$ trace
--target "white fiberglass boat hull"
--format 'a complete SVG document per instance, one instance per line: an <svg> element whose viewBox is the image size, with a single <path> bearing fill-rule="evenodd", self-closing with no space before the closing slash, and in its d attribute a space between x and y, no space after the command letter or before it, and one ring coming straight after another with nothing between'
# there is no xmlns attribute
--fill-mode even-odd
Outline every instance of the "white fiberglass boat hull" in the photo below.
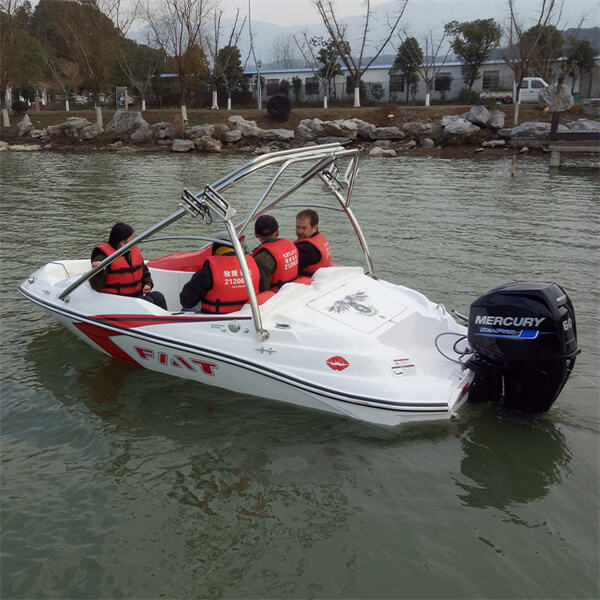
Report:
<svg viewBox="0 0 600 600"><path fill-rule="evenodd" d="M66 302L57 297L90 266L88 261L63 261L50 263L37 271L19 288L22 294L48 311L86 343L114 357L151 370L250 395L268 398L350 417L370 423L394 427L404 422L449 419L465 401L474 374L460 365L452 344L467 332L465 328L455 322L442 306L433 304L418 292L368 277L358 267L334 267L317 271L310 285L288 284L261 306L263 326L269 333L267 341L258 340L249 306L228 315L192 315L164 310L144 300L94 292L87 282L72 292ZM181 273L151 269L157 290L177 289ZM176 309L175 295L166 293L169 308ZM439 341L449 359L436 350L436 337Z"/></svg>

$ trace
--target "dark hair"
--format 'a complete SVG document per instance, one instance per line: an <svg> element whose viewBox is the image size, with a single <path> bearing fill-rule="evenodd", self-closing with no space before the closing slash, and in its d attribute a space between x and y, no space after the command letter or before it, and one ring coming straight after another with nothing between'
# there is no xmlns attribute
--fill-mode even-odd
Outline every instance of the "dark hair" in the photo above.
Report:
<svg viewBox="0 0 600 600"><path fill-rule="evenodd" d="M312 209L304 209L297 214L296 219L300 219L309 218L310 220L311 227L317 226L319 222L319 217L317 212Z"/></svg>
<svg viewBox="0 0 600 600"><path fill-rule="evenodd" d="M134 232L133 228L129 225L122 223L116 223L112 228L109 237L109 243L112 247L116 249L118 244L123 241L130 237Z"/></svg>
<svg viewBox="0 0 600 600"><path fill-rule="evenodd" d="M266 236L274 233L279 230L278 224L275 218L269 215L262 215L258 217L255 223L255 233L261 236Z"/></svg>

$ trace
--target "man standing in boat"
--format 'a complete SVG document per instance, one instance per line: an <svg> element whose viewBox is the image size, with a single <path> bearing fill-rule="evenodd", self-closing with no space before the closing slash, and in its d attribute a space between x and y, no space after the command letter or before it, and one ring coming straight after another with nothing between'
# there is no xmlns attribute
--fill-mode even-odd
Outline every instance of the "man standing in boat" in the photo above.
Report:
<svg viewBox="0 0 600 600"><path fill-rule="evenodd" d="M295 279L298 275L298 249L289 239L279 238L279 228L276 219L269 215L261 215L255 222L255 235L261 243L252 253L260 272L260 282L259 291L262 292L271 289L276 290L284 284Z"/></svg>
<svg viewBox="0 0 600 600"><path fill-rule="evenodd" d="M91 287L98 292L138 297L150 302L166 310L166 301L162 293L157 291L152 291L153 282L148 268L145 264L139 247L135 246L94 275L90 280ZM112 228L109 237L109 241L98 245L93 249L91 257L92 267L96 268L100 263L134 238L134 231L132 227L123 223L117 223Z"/></svg>
<svg viewBox="0 0 600 600"><path fill-rule="evenodd" d="M180 294L180 300L183 310L192 311L201 301L201 312L222 314L237 311L248 301L248 294L246 284L239 261L228 237L222 234L217 237L228 241L213 242L212 255L205 262L201 269L195 273L189 281L184 285ZM246 254L246 259L255 291L258 294L259 278L259 270L253 257Z"/></svg>
<svg viewBox="0 0 600 600"><path fill-rule="evenodd" d="M305 209L298 213L296 219L296 231L297 239L294 243L298 249L299 255L299 262L298 269L300 274L305 275L311 275L318 269L322 267L327 267L331 265L331 248L329 242L323 234L319 233L318 226L319 218L317 212L311 209Z"/></svg>

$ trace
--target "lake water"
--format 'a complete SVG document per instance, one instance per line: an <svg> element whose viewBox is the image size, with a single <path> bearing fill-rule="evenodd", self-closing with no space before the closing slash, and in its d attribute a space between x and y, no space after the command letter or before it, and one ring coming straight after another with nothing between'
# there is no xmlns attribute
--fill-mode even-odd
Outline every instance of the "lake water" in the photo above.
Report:
<svg viewBox="0 0 600 600"><path fill-rule="evenodd" d="M36 268L54 259L85 258L118 219L133 224L139 232L176 210L182 188L198 191L245 160L207 156L99 154L80 155L0 153L2 233L0 275L2 345L1 436L1 598L597 598L599 594L599 519L600 363L598 170L577 165L549 172L546 157L519 157L515 178L510 176L510 157L447 159L420 157L381 160L363 159L353 203L370 245L378 276L421 290L432 299L467 313L472 300L493 287L516 279L556 281L565 288L575 305L581 354L563 393L548 414L526 419L505 414L490 405L466 406L457 422L408 426L392 434L339 418L135 369L98 353L63 330L49 316L17 294L17 286ZM335 262L361 264L349 227L323 211L321 229L331 238ZM282 234L292 238L294 210L278 213ZM200 233L195 220L183 219L172 233ZM143 247L146 259L188 247ZM248 207L247 195L237 201Z"/></svg>

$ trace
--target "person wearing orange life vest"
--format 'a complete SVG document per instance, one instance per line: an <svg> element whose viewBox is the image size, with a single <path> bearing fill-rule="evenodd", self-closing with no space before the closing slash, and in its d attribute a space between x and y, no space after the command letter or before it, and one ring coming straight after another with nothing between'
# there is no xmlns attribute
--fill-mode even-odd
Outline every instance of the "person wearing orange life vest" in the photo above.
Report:
<svg viewBox="0 0 600 600"><path fill-rule="evenodd" d="M295 279L298 275L298 251L294 243L284 238L279 238L279 227L275 218L269 215L262 215L255 221L255 235L261 243L252 253L260 272L260 280L259 291L261 292L272 289L276 290L284 284Z"/></svg>
<svg viewBox="0 0 600 600"><path fill-rule="evenodd" d="M299 273L303 275L312 275L318 268L331 266L331 248L329 242L323 234L319 233L318 226L319 218L317 212L311 209L305 209L298 213L296 219L296 229L297 239L294 243L298 249L299 255Z"/></svg>
<svg viewBox="0 0 600 600"><path fill-rule="evenodd" d="M157 305L166 310L166 301L162 293L156 291L152 291L153 283L149 270L144 262L141 251L135 246L98 272L90 280L91 287L98 292L128 296L138 297ZM91 265L95 268L105 259L133 239L134 231L132 227L123 223L117 223L112 228L109 237L109 241L101 243L94 248L91 255Z"/></svg>
<svg viewBox="0 0 600 600"><path fill-rule="evenodd" d="M212 255L204 263L201 269L195 273L189 281L184 285L180 294L180 301L184 311L194 311L197 304L201 302L201 312L225 314L239 310L248 300L248 292L239 261L230 242L214 242L212 248ZM258 294L259 278L259 270L252 256L246 254L246 260L251 276L254 289ZM223 239L230 239L223 235Z"/></svg>

